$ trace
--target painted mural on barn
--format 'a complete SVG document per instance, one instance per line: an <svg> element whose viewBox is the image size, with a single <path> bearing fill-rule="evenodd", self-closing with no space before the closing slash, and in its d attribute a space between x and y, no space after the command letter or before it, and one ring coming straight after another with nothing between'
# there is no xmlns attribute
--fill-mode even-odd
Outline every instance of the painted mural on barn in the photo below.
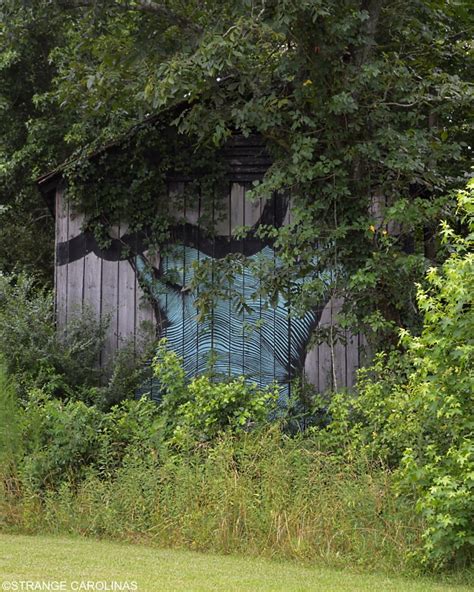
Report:
<svg viewBox="0 0 474 592"><path fill-rule="evenodd" d="M288 201L280 196L275 196L264 204L253 218L250 230L244 240L232 237L231 210L217 228L217 232L211 235L200 228L198 219L176 225L172 232L173 242L162 257L151 257L145 246L147 232L125 234L112 240L108 249L100 249L92 235L84 232L57 245L57 265L61 266L81 259L92 253L106 261L127 260L148 296L152 301L158 335L167 337L167 346L183 358L186 375L191 377L206 371L211 361L214 374L230 377L242 375L262 386L279 382L282 404L289 397L291 380L302 373L308 344L312 332L318 322L323 306L302 316L291 315L289 304L281 294L276 304L270 305L269 301L258 294L259 280L254 271L262 258L270 260L277 270L279 263L270 240L263 240L257 236L260 224L282 225L288 213ZM243 255L248 264L239 268L228 288L229 296L223 295L214 302L212 309L201 321L197 320L196 294L188 288L194 277L195 263L213 259L220 259L231 254ZM240 294L247 306L237 308L230 294ZM245 225L245 198L242 192L242 213L238 217ZM159 388L152 388L152 394L158 396Z"/></svg>

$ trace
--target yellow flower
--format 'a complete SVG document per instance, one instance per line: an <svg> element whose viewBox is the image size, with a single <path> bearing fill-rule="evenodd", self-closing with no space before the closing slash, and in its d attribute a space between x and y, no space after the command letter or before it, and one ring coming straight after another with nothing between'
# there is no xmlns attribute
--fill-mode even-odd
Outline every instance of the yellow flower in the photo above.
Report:
<svg viewBox="0 0 474 592"><path fill-rule="evenodd" d="M375 233L375 227L374 225L370 225L369 228L369 230L373 233Z"/></svg>
<svg viewBox="0 0 474 592"><path fill-rule="evenodd" d="M388 234L387 230L383 230L382 234L385 236Z"/></svg>
<svg viewBox="0 0 474 592"><path fill-rule="evenodd" d="M303 82L303 86L308 86L313 84L311 80L309 79L308 79Z"/></svg>

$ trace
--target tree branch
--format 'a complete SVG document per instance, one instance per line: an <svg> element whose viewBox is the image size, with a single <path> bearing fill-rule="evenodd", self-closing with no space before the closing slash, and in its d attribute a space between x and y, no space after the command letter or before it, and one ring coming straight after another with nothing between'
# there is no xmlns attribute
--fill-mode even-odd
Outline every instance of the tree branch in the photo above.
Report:
<svg viewBox="0 0 474 592"><path fill-rule="evenodd" d="M394 106L404 108L410 108L415 106L420 103L417 101L415 101L411 103L388 102L381 102L380 105L389 106Z"/></svg>
<svg viewBox="0 0 474 592"><path fill-rule="evenodd" d="M104 1L99 4L96 0L60 0L59 4L65 8L90 8L98 5L107 6L124 10L132 10L154 14L179 25L184 28L194 31L196 33L202 33L203 29L199 25L182 16L177 14L165 6L151 0L135 0L131 2L128 0L124 2L116 1Z"/></svg>

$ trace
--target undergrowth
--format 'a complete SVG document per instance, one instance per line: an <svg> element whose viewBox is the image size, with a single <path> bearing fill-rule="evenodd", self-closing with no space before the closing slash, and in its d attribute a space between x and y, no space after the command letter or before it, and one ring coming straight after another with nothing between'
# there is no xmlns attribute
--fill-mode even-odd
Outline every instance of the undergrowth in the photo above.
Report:
<svg viewBox="0 0 474 592"><path fill-rule="evenodd" d="M369 464L362 459L349 465L332 455L319 450L311 438L286 438L277 425L257 432L222 436L212 444L205 444L187 453L131 446L114 474L104 479L99 466L91 467L88 474L75 481L72 477L61 480L57 487L37 488L17 476L16 486L8 491L4 484L1 498L2 530L9 532L77 534L126 540L140 540L163 546L207 551L303 560L333 565L397 571L410 569L409 552L419 545L422 529L411 505L393 495L391 472L386 469Z"/></svg>

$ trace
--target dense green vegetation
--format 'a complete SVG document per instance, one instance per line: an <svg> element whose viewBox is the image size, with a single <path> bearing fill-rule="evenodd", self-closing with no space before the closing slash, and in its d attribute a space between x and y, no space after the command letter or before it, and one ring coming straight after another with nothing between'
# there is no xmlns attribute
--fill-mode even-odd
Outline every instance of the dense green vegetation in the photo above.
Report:
<svg viewBox="0 0 474 592"><path fill-rule="evenodd" d="M157 433L150 434L150 409L135 406L101 418L77 405L62 410L48 405L38 412L42 439L24 458L19 475L9 481L10 491L2 500L3 531L14 532L64 534L72 533L205 551L302 560L343 567L359 566L368 570L411 571L407 554L419 547L422 527L408 500L397 500L391 489L393 478L390 472L362 460L350 463L319 449L316 439L310 437L293 439L283 436L277 427L238 437L226 434L208 445L201 444L184 454L152 442Z"/></svg>
<svg viewBox="0 0 474 592"><path fill-rule="evenodd" d="M110 366L99 369L97 362L104 340L107 318L100 324L90 311L85 309L80 316L72 317L67 332L58 330L55 323L54 310L54 297L51 290L43 288L39 279L20 273L0 277L0 350L6 371L14 377L20 399L26 403L32 388L38 388L48 395L61 399L82 400L102 408L107 408L127 397L145 381L151 370L143 365L151 353L150 339L146 332L138 336L138 354L132 343L125 343L123 349Z"/></svg>
<svg viewBox="0 0 474 592"><path fill-rule="evenodd" d="M394 571L454 569L471 565L474 547L473 256L473 183L465 187L472 151L469 139L472 128L472 15L465 1L390 2L382 0L192 2L4 0L0 7L0 485L1 529L11 532L84 534L218 552L250 554ZM172 167L186 168L192 153L194 166L205 172L193 187L210 205L219 194L219 163L215 153L233 133L263 135L275 163L253 191L254 197L291 189L292 222L280 229L262 227L262 235L271 235L282 264L278 274L265 273L264 290L272 297L282 291L299 312L315 305L321 297L321 270L331 270L331 294L346 299L341 325L364 331L377 354L371 367L362 371L356 393L314 393L304 384L288 410L274 409L274 389L261 390L239 379L226 383L205 375L186 383L179 359L160 346L152 368L127 348L106 372L96 370L104 329L85 313L63 336L56 331L51 293L52 223L33 182L37 175L67 159L68 196L86 215L88 228L105 244L112 224L127 218L133 231L153 219L147 243L158 248L169 239L170 218L158 198ZM206 313L219 287L209 281L219 269L196 268L202 314ZM161 405L133 396L151 370L162 387ZM92 161L89 154L110 140L123 148ZM160 151L160 166L149 166L150 149ZM231 273L235 262L225 257L223 273ZM151 114L155 124L140 125Z"/></svg>
<svg viewBox="0 0 474 592"><path fill-rule="evenodd" d="M279 0L128 2L113 0L105 2L65 0L60 2L3 0L0 10L1 87L0 202L3 206L0 228L0 269L11 270L15 264L42 272L47 278L52 260L51 225L32 182L35 176L73 156L78 158L69 170L70 196L86 213L89 225L103 242L111 225L124 218L136 229L155 219L149 238L151 245L166 242L169 220L160 207L165 175L173 167L187 166L176 156L187 146L183 159L191 153L201 171L214 171L215 151L232 133L262 133L275 160L254 196L291 189L293 204L292 222L282 229L261 229L275 235L277 251L284 265L278 275L265 272L267 293L288 292L296 309L318 304L322 289L319 270L333 269L332 293L346 297L345 320L378 343L397 342L396 327L415 327L420 319L415 303L415 281L422 281L427 266L446 257L435 236L439 220L454 213L450 191L463 187L472 156L470 143L472 99L472 12L467 1L425 0L421 3L380 0L309 1ZM92 163L83 157L98 146L124 136L124 153ZM199 188L206 208L218 193L217 179L204 178ZM214 289L204 268L199 277L201 306L205 309ZM160 124L130 131L130 127L157 113L163 114ZM149 166L144 157L153 147L160 152L159 166ZM163 138L163 125L170 125L179 135ZM305 275L304 288L297 280Z"/></svg>

